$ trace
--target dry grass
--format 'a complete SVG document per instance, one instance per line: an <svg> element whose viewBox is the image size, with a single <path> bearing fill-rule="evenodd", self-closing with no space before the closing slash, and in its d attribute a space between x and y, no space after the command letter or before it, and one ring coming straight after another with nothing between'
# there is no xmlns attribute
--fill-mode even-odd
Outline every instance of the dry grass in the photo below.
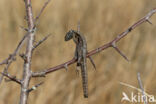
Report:
<svg viewBox="0 0 156 104"><path fill-rule="evenodd" d="M146 23L143 24L118 43L121 50L128 56L131 61L130 63L126 62L119 54L112 49L108 49L100 53L93 56L95 62L97 67L97 71L94 71L92 65L88 61L89 81L89 97L87 100L83 98L81 83L81 78L76 76L75 69L75 64L69 67L70 71L61 70L50 74L45 78L35 79L31 82L31 86L41 81L45 81L45 83L35 91L32 92L29 97L29 104L100 104L120 104L123 91L127 92L136 91L119 84L119 81L128 83L137 87L138 87L137 78L137 72L140 72L146 91L150 94L156 95L155 89L156 85L155 76L156 72L155 67L156 69L156 50L155 46L156 42L155 30L156 26L152 26ZM40 18L36 39L39 40L47 34L52 32L53 36L50 38L34 52L32 69L35 71L54 66L66 61L72 58L74 53L74 43L71 41L66 43L64 40L65 33L70 29L76 29L77 22L80 18L81 25L81 29L87 39L89 51L110 41L118 34L125 30L132 24L142 17L150 10L156 6L156 1L154 0L116 0L53 0ZM14 49L25 32L18 27L21 25L25 25L24 20L24 4L22 0L18 0L14 1L10 0L0 0L0 61L7 57L9 53L13 52ZM20 87L14 83L7 83L3 81L2 85L0 85L0 104L18 104L20 92ZM12 65L9 71L13 74L17 74L20 79L22 70L22 61L19 57L16 62ZM34 14L36 15L43 4L45 0L34 0L33 3ZM156 24L156 16L152 16L152 20L153 24ZM128 102L123 102L124 104L128 104ZM2 71L2 65L0 71Z"/></svg>

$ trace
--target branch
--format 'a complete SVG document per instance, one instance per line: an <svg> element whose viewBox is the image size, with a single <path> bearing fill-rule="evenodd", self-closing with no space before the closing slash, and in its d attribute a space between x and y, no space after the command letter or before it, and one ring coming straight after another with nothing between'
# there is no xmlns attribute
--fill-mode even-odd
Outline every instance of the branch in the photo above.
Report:
<svg viewBox="0 0 156 104"><path fill-rule="evenodd" d="M0 73L4 76L5 76L10 79L10 80L15 82L21 85L22 83L23 82L15 77L17 76L11 76L10 74L6 73L2 73L4 72Z"/></svg>
<svg viewBox="0 0 156 104"><path fill-rule="evenodd" d="M106 44L105 44L102 46L89 52L88 51L87 57L88 59L88 57L100 52L110 47L113 47L113 44L115 44L123 38L134 29L140 25L145 22L147 22L151 24L150 20L148 19L156 12L156 8L152 10L145 16L131 26L125 31L120 34L110 42ZM70 60L64 63L48 69L46 69L40 72L35 73L34 75L37 76L37 73L41 75L41 73L44 73L45 75L52 72L56 71L60 69L65 68L65 65L67 65L67 66L72 64L76 62L77 60L73 58L73 59Z"/></svg>
<svg viewBox="0 0 156 104"><path fill-rule="evenodd" d="M35 23L37 21L43 12L44 10L47 6L51 0L47 0L44 4L39 13L36 17L35 19Z"/></svg>
<svg viewBox="0 0 156 104"><path fill-rule="evenodd" d="M36 48L50 37L48 36L51 36L51 34L48 34L48 35L43 38L43 39L38 42L33 46L33 50Z"/></svg>
<svg viewBox="0 0 156 104"><path fill-rule="evenodd" d="M23 76L22 80L23 82L21 86L20 101L20 103L18 104L27 104L27 101L29 93L26 91L28 90L31 77L31 63L32 55L33 45L35 33L36 27L34 24L34 20L33 16L32 7L31 0L25 0L25 4L26 14L28 29L29 32L28 36L27 45L25 53L25 59L23 67Z"/></svg>
<svg viewBox="0 0 156 104"><path fill-rule="evenodd" d="M24 42L24 41L28 35L28 33L26 33L21 40L17 46L17 47L13 53L8 56L8 58L7 58L0 63L0 65L7 64L8 64L9 61L11 61L15 60L15 57L21 48Z"/></svg>
<svg viewBox="0 0 156 104"><path fill-rule="evenodd" d="M14 60L15 62L16 56L23 45L25 40L28 35L28 33L26 33L21 40L17 46L17 47L13 53L8 56L8 58L7 58L3 61L0 63L0 65L6 64L6 66L3 71L4 74L5 73L7 72L9 67L12 63ZM0 75L0 85L3 79L3 73L2 75L1 77Z"/></svg>
<svg viewBox="0 0 156 104"><path fill-rule="evenodd" d="M31 0L24 0L26 11L26 18L28 26L28 28L25 28L21 26L22 29L26 31L27 31L27 32L19 43L17 47L13 53L7 58L0 63L0 65L6 64L6 65L2 73L2 76L0 78L0 84L3 78L3 76L5 76L12 80L13 81L14 81L21 84L21 91L20 100L20 104L26 104L27 102L28 94L27 90L28 90L30 80L32 75L31 74L31 63L32 55L32 51L44 41L49 37L49 35L42 40L40 41L33 47L33 44L36 26L34 24L34 20L32 11ZM8 71L8 69L12 62L16 59L16 55L17 55L19 51L27 37L28 37L27 46L25 54L21 55L20 55L24 60L23 78L22 81L23 83L14 77L9 75L10 74L6 74ZM36 18L35 21L38 19L45 8L50 1L51 0L48 0L44 5Z"/></svg>

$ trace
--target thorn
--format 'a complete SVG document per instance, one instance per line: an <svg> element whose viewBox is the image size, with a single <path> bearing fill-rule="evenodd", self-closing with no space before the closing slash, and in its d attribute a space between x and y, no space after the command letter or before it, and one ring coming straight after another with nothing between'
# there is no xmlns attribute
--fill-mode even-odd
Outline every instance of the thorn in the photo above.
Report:
<svg viewBox="0 0 156 104"><path fill-rule="evenodd" d="M20 28L27 32L28 32L28 29L22 26L20 26Z"/></svg>
<svg viewBox="0 0 156 104"><path fill-rule="evenodd" d="M68 67L66 63L64 66L64 67L66 71L68 71Z"/></svg>
<svg viewBox="0 0 156 104"><path fill-rule="evenodd" d="M129 60L126 56L126 55L123 54L117 47L114 41L112 44L112 46L124 59L129 62Z"/></svg>
<svg viewBox="0 0 156 104"><path fill-rule="evenodd" d="M96 70L96 66L92 58L91 57L90 55L89 58L89 59L95 70Z"/></svg>
<svg viewBox="0 0 156 104"><path fill-rule="evenodd" d="M145 20L150 24L153 25L152 22L148 19Z"/></svg>

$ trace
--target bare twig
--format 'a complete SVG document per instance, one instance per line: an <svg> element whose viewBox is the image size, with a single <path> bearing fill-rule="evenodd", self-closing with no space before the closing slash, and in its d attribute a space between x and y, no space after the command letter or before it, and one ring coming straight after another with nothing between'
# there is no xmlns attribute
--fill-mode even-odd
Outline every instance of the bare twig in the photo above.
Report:
<svg viewBox="0 0 156 104"><path fill-rule="evenodd" d="M144 104L147 104L145 92L143 86L140 75L139 71L137 74L137 77L138 81L141 91L142 89L143 101L144 99Z"/></svg>
<svg viewBox="0 0 156 104"><path fill-rule="evenodd" d="M51 34L48 34L48 35L43 38L43 39L38 42L33 46L33 50L39 46L41 44L48 39L49 36L51 36Z"/></svg>
<svg viewBox="0 0 156 104"><path fill-rule="evenodd" d="M11 76L10 74L6 73L2 73L4 72L0 73L4 76L5 76L10 79L10 80L15 82L21 85L22 83L23 82L15 77L17 76Z"/></svg>
<svg viewBox="0 0 156 104"><path fill-rule="evenodd" d="M43 84L43 82L42 82L38 84L37 84L31 88L27 90L28 93L32 91L37 89L39 86Z"/></svg>
<svg viewBox="0 0 156 104"><path fill-rule="evenodd" d="M39 13L36 17L35 19L35 23L37 21L43 12L44 10L47 6L51 0L47 0L44 4Z"/></svg>
<svg viewBox="0 0 156 104"><path fill-rule="evenodd" d="M106 44L105 44L102 46L89 52L88 51L87 57L88 59L88 57L100 52L110 47L113 47L114 42L115 44L123 38L134 29L140 25L145 22L148 22L149 24L149 19L155 12L156 14L156 8L152 10L145 16L131 26L125 31L118 35L117 36L117 37L110 42ZM73 59L70 60L64 63L48 69L46 69L40 72L35 73L34 71L34 75L37 76L37 74L41 75L41 73L47 74L58 70L64 68L65 65L67 65L67 66L72 64L76 62L77 60L73 58Z"/></svg>

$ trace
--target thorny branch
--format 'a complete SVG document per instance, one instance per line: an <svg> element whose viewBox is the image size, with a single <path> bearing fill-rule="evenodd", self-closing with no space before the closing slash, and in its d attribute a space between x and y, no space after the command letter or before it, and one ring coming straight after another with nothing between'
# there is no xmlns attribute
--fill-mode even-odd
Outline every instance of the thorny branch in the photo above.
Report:
<svg viewBox="0 0 156 104"><path fill-rule="evenodd" d="M34 21L34 19L30 19L30 18L32 15L32 13L30 13L31 9L31 0L24 0L25 4L26 3L30 2L29 6L27 3L26 8L27 17L26 15L28 23L28 26L29 24L28 28L29 29L22 27L24 26L20 26L21 28L27 32L23 37L17 46L17 47L13 53L8 56L8 58L7 58L1 62L0 61L0 65L6 64L4 65L6 65L2 73L7 73L8 75L8 70L9 66L13 63L12 62L16 60L16 57L20 50L23 45L23 44L28 36L32 33L35 32L36 26L33 24L32 24ZM49 1L45 2L42 8L37 16L36 15L35 21L37 21L41 15L44 10L51 0L47 0ZM36 48L46 40L47 40L47 39L50 35L50 34L48 35L44 38L34 45L32 50L34 50ZM19 55L23 58L24 57L25 62L26 60L26 56L25 54L21 54ZM3 79L4 74L1 74L0 79L0 85ZM35 26L30 26L30 25L34 25ZM32 27L32 29L29 28L30 27ZM28 14L29 11L29 16Z"/></svg>
<svg viewBox="0 0 156 104"><path fill-rule="evenodd" d="M12 62L15 61L16 57L16 56L21 48L25 40L28 35L28 33L26 33L21 40L17 46L17 47L13 53L9 55L9 57L0 63L0 65L6 64L6 66L3 71L3 73L6 73L8 72L8 69ZM0 85L3 79L3 74L0 76Z"/></svg>
<svg viewBox="0 0 156 104"><path fill-rule="evenodd" d="M123 38L134 29L140 25L145 22L147 22L151 24L152 24L150 20L149 20L151 16L155 13L156 13L156 8L155 8L152 10L145 16L131 26L125 31L115 37L112 41L106 44L104 44L104 45L89 52L88 51L87 57L88 59L88 57L100 52L110 47L114 47L117 51L122 56L127 60L128 60L126 56L119 51L120 50L116 47L116 43L121 39ZM67 68L64 66L68 66L76 62L77 60L74 58L64 63L48 69L46 69L40 72L36 72L32 73L32 76L35 77L40 76L44 76L49 73L56 71L63 68Z"/></svg>
<svg viewBox="0 0 156 104"><path fill-rule="evenodd" d="M32 58L32 54L34 49L38 46L44 41L48 38L48 36L44 38L44 39L40 41L34 46L33 44L35 35L36 26L35 23L37 18L38 20L40 16L43 11L47 5L50 1L51 0L49 0L46 2L41 10L35 20L34 20L32 8L31 4L31 0L25 0L26 15L28 28L29 33L28 36L27 45L26 50L24 56L23 74L23 78L22 81L23 83L21 85L20 103L21 104L27 104L27 101L29 93L30 92L42 84L41 82L41 84L37 84L36 86L31 89L29 89L29 85L32 75L31 65L32 61L31 62Z"/></svg>

